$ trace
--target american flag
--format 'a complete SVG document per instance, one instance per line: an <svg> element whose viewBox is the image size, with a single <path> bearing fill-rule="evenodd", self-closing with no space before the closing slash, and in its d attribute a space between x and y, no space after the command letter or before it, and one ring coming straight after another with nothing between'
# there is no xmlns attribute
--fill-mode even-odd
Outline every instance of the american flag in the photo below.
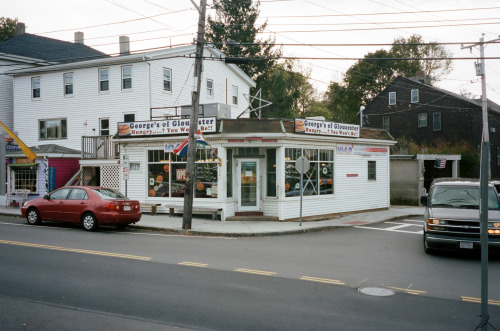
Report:
<svg viewBox="0 0 500 331"><path fill-rule="evenodd" d="M446 159L436 159L435 162L435 168L442 169L444 169L446 166Z"/></svg>

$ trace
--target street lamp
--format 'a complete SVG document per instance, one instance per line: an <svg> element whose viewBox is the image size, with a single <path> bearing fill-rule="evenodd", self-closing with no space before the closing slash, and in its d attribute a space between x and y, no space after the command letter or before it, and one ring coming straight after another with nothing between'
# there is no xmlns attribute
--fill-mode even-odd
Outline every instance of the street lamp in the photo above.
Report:
<svg viewBox="0 0 500 331"><path fill-rule="evenodd" d="M363 127L363 111L365 110L365 106L361 106L360 109L359 113L360 115L360 127Z"/></svg>

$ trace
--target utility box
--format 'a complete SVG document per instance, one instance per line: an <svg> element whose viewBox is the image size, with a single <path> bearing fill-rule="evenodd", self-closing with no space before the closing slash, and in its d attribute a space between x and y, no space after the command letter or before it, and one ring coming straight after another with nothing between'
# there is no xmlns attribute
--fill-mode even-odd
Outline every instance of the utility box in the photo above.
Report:
<svg viewBox="0 0 500 331"><path fill-rule="evenodd" d="M210 104L205 104L199 105L199 114L198 112L199 117L210 117L215 116L219 119L231 119L231 106L226 104L218 103L212 103ZM189 117L191 114L191 105L181 106L181 117Z"/></svg>

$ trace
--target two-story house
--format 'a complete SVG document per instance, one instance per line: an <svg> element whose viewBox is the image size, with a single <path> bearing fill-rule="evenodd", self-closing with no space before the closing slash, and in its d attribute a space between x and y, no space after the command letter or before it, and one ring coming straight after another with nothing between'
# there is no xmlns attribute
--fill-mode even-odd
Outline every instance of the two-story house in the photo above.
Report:
<svg viewBox="0 0 500 331"><path fill-rule="evenodd" d="M402 77L398 77L366 106L363 126L385 129L396 139L410 139L420 146L429 146L441 142L451 145L463 142L476 149L479 156L482 133L482 108L480 100L471 99L463 96L431 85L425 77L421 75L411 79ZM500 106L488 100L488 111L491 152L491 174L493 178L500 178L500 135L495 130L500 128ZM425 168L430 171L435 165L429 164ZM475 177L480 175L478 167L474 172Z"/></svg>
<svg viewBox="0 0 500 331"><path fill-rule="evenodd" d="M130 54L127 38L120 38L120 56L86 60L11 71L14 82L14 129L28 146L35 146L50 145L81 151L82 159L78 168L82 170L80 181L86 185L101 185L119 189L119 152L111 137L117 133L117 123L147 121L157 118L166 118L180 116L190 107L194 78L194 62L195 46L178 47L137 54ZM224 63L223 54L213 47L207 46L204 50L204 61L200 105L209 104L216 109L215 114L235 118L247 110L249 90L256 84L236 65ZM46 189L41 189L44 175L49 171L44 167L29 170L30 183L39 183L37 193L42 195ZM14 170L11 174L11 182L20 182ZM60 171L55 168L55 181Z"/></svg>

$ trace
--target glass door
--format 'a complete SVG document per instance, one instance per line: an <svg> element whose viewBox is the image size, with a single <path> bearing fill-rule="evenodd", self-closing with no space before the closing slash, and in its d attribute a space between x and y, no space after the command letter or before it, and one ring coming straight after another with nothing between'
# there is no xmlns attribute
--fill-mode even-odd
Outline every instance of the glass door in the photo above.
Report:
<svg viewBox="0 0 500 331"><path fill-rule="evenodd" d="M259 192L260 182L258 163L255 159L240 159L238 168L239 178L239 190L238 206L239 211L260 211L260 196Z"/></svg>

